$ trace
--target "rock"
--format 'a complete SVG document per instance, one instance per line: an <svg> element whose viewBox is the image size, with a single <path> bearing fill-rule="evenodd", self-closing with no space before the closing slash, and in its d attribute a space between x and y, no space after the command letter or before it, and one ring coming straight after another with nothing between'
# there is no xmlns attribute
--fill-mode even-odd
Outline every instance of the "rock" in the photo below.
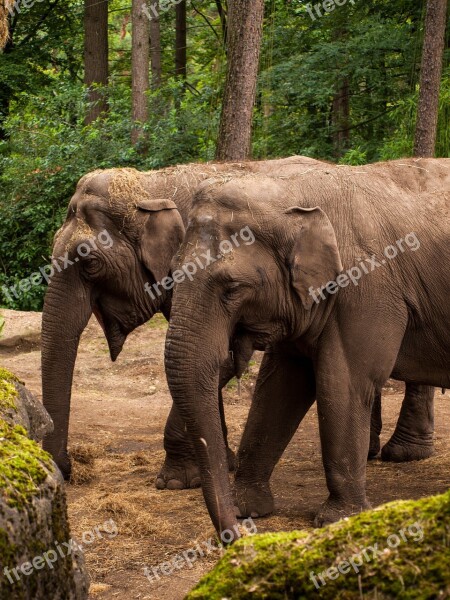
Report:
<svg viewBox="0 0 450 600"><path fill-rule="evenodd" d="M450 491L443 494L414 501L396 501L311 532L301 531L270 533L243 538L229 548L213 570L189 593L185 600L262 599L308 598L357 600L364 598L394 599L399 598L448 598L450 593L450 554L449 533L450 511Z"/></svg>
<svg viewBox="0 0 450 600"><path fill-rule="evenodd" d="M89 586L82 553L71 541L63 479L52 459L29 436L25 427L29 428L38 440L48 431L51 421L40 404L12 374L0 368L0 600L48 600L52 599L87 600Z"/></svg>
<svg viewBox="0 0 450 600"><path fill-rule="evenodd" d="M53 422L43 406L21 382L6 371L0 368L0 415L5 421L11 425L20 425L26 429L30 438L36 441L42 441L45 435L53 430ZM6 400L6 394L10 399L8 403ZM2 405L2 396L5 402ZM4 378L9 376L9 380ZM15 388L15 394L12 388Z"/></svg>

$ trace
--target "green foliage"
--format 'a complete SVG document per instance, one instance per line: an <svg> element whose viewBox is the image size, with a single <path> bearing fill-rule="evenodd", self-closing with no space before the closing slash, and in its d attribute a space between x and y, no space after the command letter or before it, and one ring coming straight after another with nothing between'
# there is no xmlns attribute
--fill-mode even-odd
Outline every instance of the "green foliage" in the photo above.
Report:
<svg viewBox="0 0 450 600"><path fill-rule="evenodd" d="M339 164L354 165L352 166L362 165L367 163L367 152L362 150L360 147L356 147L347 151L342 157L339 161Z"/></svg>
<svg viewBox="0 0 450 600"><path fill-rule="evenodd" d="M109 0L110 84L105 93L110 111L104 120L87 126L83 122L88 108L83 80L83 0L51 0L22 9L12 22L12 41L0 58L0 288L15 286L49 262L53 235L64 219L66 208L79 178L92 169L125 166L151 170L173 164L214 159L226 62L221 25L216 1L188 2L188 79L186 85L173 77L174 7L161 14L163 84L149 92L150 117L144 125L145 143L136 149L130 143L131 123L131 29L129 0ZM375 0L369 3L349 2L313 21L301 0L266 0L266 17L254 120L253 152L255 159L300 154L356 165L382 159L390 159L412 154L423 27L423 6L415 0ZM448 157L450 149L450 83L449 54L447 49L442 85L436 155ZM18 294L0 292L0 304L11 309L40 310L45 287L40 285ZM333 102L344 88L349 98L348 116L344 118L335 111Z"/></svg>
<svg viewBox="0 0 450 600"><path fill-rule="evenodd" d="M115 95L111 93L108 98L110 110L106 119L88 126L83 125L87 107L84 88L80 83L62 82L55 78L51 87L42 90L39 96L20 95L15 104L15 109L4 125L10 139L0 143L0 211L2 222L0 233L0 253L3 273L0 270L0 287L18 286L19 282L50 262L50 254L53 236L65 217L68 203L78 180L87 172L99 168L130 166L145 170L188 161L211 158L213 154L213 142L203 131L204 115L207 100L194 98L181 101L182 111L153 112L144 128L147 134L147 151L144 155L131 145L130 99L119 86ZM3 292L3 304L9 308L39 311L45 286L34 286L30 291L18 293L18 298L10 291L8 296ZM180 83L172 81L170 86L152 94L149 99L152 106L159 107L166 105L171 94L180 94Z"/></svg>

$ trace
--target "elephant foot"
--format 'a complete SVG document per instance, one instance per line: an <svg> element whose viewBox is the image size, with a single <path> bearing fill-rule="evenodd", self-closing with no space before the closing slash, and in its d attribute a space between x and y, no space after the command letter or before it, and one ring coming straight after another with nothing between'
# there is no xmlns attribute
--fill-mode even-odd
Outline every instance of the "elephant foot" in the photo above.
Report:
<svg viewBox="0 0 450 600"><path fill-rule="evenodd" d="M329 498L321 507L314 520L314 526L319 528L324 527L330 524L352 515L358 514L363 511L371 509L370 503L366 500L359 502L361 503L342 502L344 501L339 502L332 500Z"/></svg>
<svg viewBox="0 0 450 600"><path fill-rule="evenodd" d="M257 518L262 517L273 512L274 508L274 500L268 483L247 485L244 483L236 482L235 489L235 505L236 515L239 519L248 517Z"/></svg>
<svg viewBox="0 0 450 600"><path fill-rule="evenodd" d="M383 461L398 462L416 461L431 457L435 452L434 444L432 439L428 438L421 443L404 443L392 439L382 448L381 457Z"/></svg>
<svg viewBox="0 0 450 600"><path fill-rule="evenodd" d="M381 445L380 444L380 440L378 435L371 433L370 439L370 443L368 455L368 460L372 460L379 454Z"/></svg>
<svg viewBox="0 0 450 600"><path fill-rule="evenodd" d="M166 458L166 459L155 481L155 487L161 490L165 489L172 490L193 489L201 486L200 471L197 465L193 460L177 461ZM227 452L229 471L234 471L236 459L235 454L231 449L227 447Z"/></svg>
<svg viewBox="0 0 450 600"><path fill-rule="evenodd" d="M201 486L200 471L197 465L191 461L182 462L182 461L176 463L166 458L161 470L156 479L155 483L155 487L161 490L165 489L172 490L176 490L197 488Z"/></svg>

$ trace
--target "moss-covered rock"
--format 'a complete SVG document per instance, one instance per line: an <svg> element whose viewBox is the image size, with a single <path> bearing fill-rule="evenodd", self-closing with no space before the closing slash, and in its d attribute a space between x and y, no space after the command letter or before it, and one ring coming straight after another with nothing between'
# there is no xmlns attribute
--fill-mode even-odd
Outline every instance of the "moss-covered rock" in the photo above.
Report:
<svg viewBox="0 0 450 600"><path fill-rule="evenodd" d="M16 411L16 400L18 393L13 383L19 382L19 379L5 369L0 367L0 414L1 414L8 410Z"/></svg>
<svg viewBox="0 0 450 600"><path fill-rule="evenodd" d="M82 556L77 552L69 551L63 544L70 542L70 537L63 480L51 457L29 438L27 430L16 422L32 424L36 432L42 433L48 425L43 408L14 376L3 369L0 369L0 600L46 600L56 598L71 600L83 600L87 598L88 583ZM51 559L45 561L46 553ZM66 549L60 553L59 548Z"/></svg>
<svg viewBox="0 0 450 600"><path fill-rule="evenodd" d="M51 457L29 438L25 429L20 426L12 427L0 418L0 498L10 506L21 508L25 507L27 502L31 500L38 490L39 486L45 481L49 473L54 471Z"/></svg>
<svg viewBox="0 0 450 600"><path fill-rule="evenodd" d="M52 431L53 425L50 417L40 402L29 392L21 381L14 375L5 369L0 367L0 418L12 425L20 425L26 429L30 438L36 441L41 441L46 434Z"/></svg>
<svg viewBox="0 0 450 600"><path fill-rule="evenodd" d="M233 545L210 573L206 575L188 596L189 600L292 599L309 599L313 598L350 600L355 599L433 599L450 597L450 491L444 494L415 501L397 501L312 532L269 533L245 538Z"/></svg>

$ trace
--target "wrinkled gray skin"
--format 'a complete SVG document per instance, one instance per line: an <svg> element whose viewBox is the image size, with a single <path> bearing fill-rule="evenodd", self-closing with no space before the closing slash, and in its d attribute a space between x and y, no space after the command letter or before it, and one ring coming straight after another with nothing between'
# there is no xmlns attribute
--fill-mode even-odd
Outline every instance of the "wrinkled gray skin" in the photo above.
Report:
<svg viewBox="0 0 450 600"><path fill-rule="evenodd" d="M171 394L192 438L201 472L202 488L210 516L218 532L237 527L234 501L241 516L261 516L274 510L269 481L273 469L313 401L317 401L322 452L329 497L314 520L318 527L370 507L365 492L366 460L369 452L371 412L374 400L389 376L417 385L449 387L450 279L447 270L450 263L450 192L414 194L392 181L390 164L322 169L284 180L252 175L228 182L204 183L196 194L185 239L173 268L192 259L192 249L219 255L219 243L249 225L256 238L254 245L242 246L196 275L195 281L175 286L166 345L166 370ZM220 366L228 358L230 338L239 346L266 350L239 451L235 479L235 500L230 490L217 394ZM413 231L420 242L420 249L405 251L360 279L358 286L350 284L316 304L308 292L336 279L338 275L374 254L381 260L385 248ZM421 162L448 178L450 160ZM409 176L406 168L398 183Z"/></svg>
<svg viewBox="0 0 450 600"><path fill-rule="evenodd" d="M219 173L236 177L244 171L258 171L287 175L308 170L325 164L305 157L292 157L288 159L238 164L193 165L171 168L145 174L118 169L94 172L81 179L69 206L67 219L55 238L53 256L58 257L68 252L71 261L78 257L77 246L107 229L114 246L106 248L97 242L98 250L52 277L46 296L43 317L42 350L43 401L55 424L55 431L46 437L44 446L52 455L66 478L70 477L70 462L67 451L68 428L73 370L80 336L93 312L100 321L108 341L112 360L116 359L128 334L160 310L168 317L170 310L170 291L153 300L144 291L144 283L160 280L169 273L171 259L182 239L193 192L198 183ZM164 439L166 459L156 482L157 487L175 489L198 486L200 480L193 449L185 433L185 427L176 410L172 410L166 425ZM401 419L398 425L408 434L403 437L394 436L384 450L391 445L398 455L407 459L420 458L433 451L431 420L418 418L414 421ZM221 385L234 375L234 365L223 366ZM416 186L427 186L417 176L423 172L415 168L409 180ZM373 434L372 455L379 450L378 434ZM381 429L381 420L376 418L374 432ZM427 435L417 428L416 423L422 423ZM433 414L432 398L430 398L428 414ZM411 404L407 387L406 408ZM246 363L244 356L239 369L243 369ZM418 409L411 407L407 413L413 413ZM228 451L231 465L233 461L232 453Z"/></svg>
<svg viewBox="0 0 450 600"><path fill-rule="evenodd" d="M402 462L420 460L430 457L434 454L434 413L433 408L434 402L434 388L407 382L405 396L398 421L393 435L381 450L381 457L383 461ZM380 441L379 437L382 428L381 409L381 394L376 394L372 411L369 452L369 459L375 458L380 450Z"/></svg>
<svg viewBox="0 0 450 600"><path fill-rule="evenodd" d="M51 453L66 479L71 469L67 447L71 391L74 366L80 337L93 312L100 322L108 342L112 361L116 360L129 333L147 321L158 311L169 317L171 292L165 291L153 300L144 290L145 283L153 284L169 274L171 259L181 244L194 190L201 181L219 174L228 177L255 171L284 174L303 172L319 162L305 157L292 157L288 159L232 164L194 164L143 173L134 170L114 169L93 172L82 178L69 205L67 218L55 237L53 257L62 257L67 251L69 260L74 263L52 277L45 298L42 327L42 367L43 403L55 423L54 432L44 439L44 448ZM197 486L200 482L192 446L186 436L184 423L172 409L165 430L166 461L157 480L157 487L180 488ZM80 258L77 249L94 237L97 248L84 258ZM106 229L112 241L112 247L99 243L98 236ZM224 380L231 377L232 373L224 367Z"/></svg>

